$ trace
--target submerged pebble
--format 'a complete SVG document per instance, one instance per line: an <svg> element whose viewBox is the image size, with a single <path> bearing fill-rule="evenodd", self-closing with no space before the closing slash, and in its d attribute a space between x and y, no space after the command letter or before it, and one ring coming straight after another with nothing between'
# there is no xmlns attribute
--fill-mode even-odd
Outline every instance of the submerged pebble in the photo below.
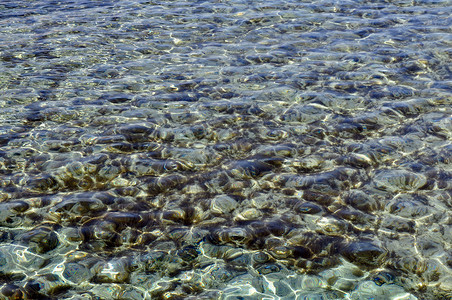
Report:
<svg viewBox="0 0 452 300"><path fill-rule="evenodd" d="M424 175L402 170L384 170L375 176L374 182L377 188L393 192L400 191L415 191L423 187L427 183L427 179Z"/></svg>
<svg viewBox="0 0 452 300"><path fill-rule="evenodd" d="M219 214L227 214L229 213L238 207L238 205L237 201L230 197L225 195L219 195L212 199L210 205L212 212Z"/></svg>
<svg viewBox="0 0 452 300"><path fill-rule="evenodd" d="M341 251L341 254L345 257L351 262L360 265L374 268L381 264L385 257L387 253L387 251L380 247L367 241L358 241L356 242L352 242L344 247Z"/></svg>

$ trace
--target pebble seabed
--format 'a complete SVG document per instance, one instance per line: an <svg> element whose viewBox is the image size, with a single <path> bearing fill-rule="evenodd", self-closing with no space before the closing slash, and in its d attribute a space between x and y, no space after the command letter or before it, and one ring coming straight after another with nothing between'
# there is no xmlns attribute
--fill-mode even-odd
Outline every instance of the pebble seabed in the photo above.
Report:
<svg viewBox="0 0 452 300"><path fill-rule="evenodd" d="M1 1L0 10L0 299L379 299L383 300L452 299L452 42L451 2L438 0L414 1L141 1L39 1Z"/></svg>

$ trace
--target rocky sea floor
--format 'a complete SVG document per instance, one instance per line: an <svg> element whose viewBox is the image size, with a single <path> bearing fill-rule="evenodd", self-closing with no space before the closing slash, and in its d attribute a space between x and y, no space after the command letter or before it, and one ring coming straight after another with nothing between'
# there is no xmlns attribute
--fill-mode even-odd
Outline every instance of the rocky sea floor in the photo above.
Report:
<svg viewBox="0 0 452 300"><path fill-rule="evenodd" d="M416 300L452 299L452 3L446 0L336 1L153 1L137 0L97 1L7 0L0 2L0 299L345 299Z"/></svg>

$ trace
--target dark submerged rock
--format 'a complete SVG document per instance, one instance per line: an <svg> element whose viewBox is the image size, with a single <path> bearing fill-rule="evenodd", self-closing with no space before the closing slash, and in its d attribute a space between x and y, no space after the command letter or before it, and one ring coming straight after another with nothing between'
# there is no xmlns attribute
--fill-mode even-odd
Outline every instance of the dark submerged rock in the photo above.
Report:
<svg viewBox="0 0 452 300"><path fill-rule="evenodd" d="M355 241L357 242L352 242L346 245L342 248L341 253L345 258L356 265L374 268L378 267L382 263L384 259L387 254L387 251L380 247L368 241Z"/></svg>
<svg viewBox="0 0 452 300"><path fill-rule="evenodd" d="M46 227L38 227L20 236L20 241L25 242L28 246L31 251L41 254L46 253L58 247L59 243L58 235L54 232L52 228Z"/></svg>

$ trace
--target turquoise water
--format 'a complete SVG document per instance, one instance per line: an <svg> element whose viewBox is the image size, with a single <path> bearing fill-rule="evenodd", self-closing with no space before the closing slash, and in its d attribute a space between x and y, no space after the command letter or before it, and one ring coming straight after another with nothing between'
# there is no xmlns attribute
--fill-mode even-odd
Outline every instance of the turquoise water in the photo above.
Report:
<svg viewBox="0 0 452 300"><path fill-rule="evenodd" d="M0 299L451 299L452 295L452 76L452 5L450 1L146 1L92 1L3 1L0 9Z"/></svg>

